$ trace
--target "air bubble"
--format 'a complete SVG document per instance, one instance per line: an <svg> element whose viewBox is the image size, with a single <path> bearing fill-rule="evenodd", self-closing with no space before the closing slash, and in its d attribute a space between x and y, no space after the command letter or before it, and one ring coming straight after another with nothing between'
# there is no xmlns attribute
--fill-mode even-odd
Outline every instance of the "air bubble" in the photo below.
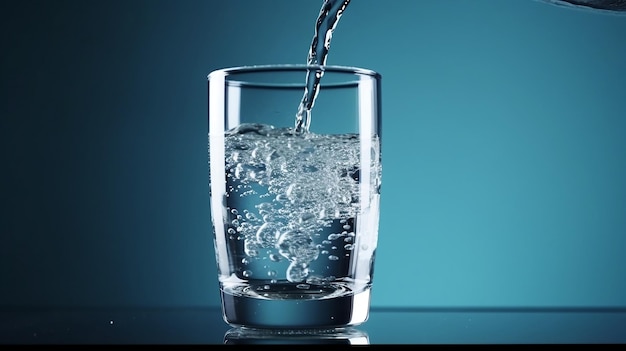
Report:
<svg viewBox="0 0 626 351"><path fill-rule="evenodd" d="M286 193L287 198L293 202L302 201L306 195L305 194L306 189L301 185L296 183L293 183L287 188Z"/></svg>
<svg viewBox="0 0 626 351"><path fill-rule="evenodd" d="M309 284L318 285L322 285L327 283L327 280L322 277L315 275L311 275L306 279L306 283Z"/></svg>
<svg viewBox="0 0 626 351"><path fill-rule="evenodd" d="M237 165L235 168L234 177L237 179L241 179L245 177L243 166L241 164L237 164Z"/></svg>
<svg viewBox="0 0 626 351"><path fill-rule="evenodd" d="M272 211L273 207L270 203L265 202L258 205L257 207L259 211Z"/></svg>
<svg viewBox="0 0 626 351"><path fill-rule="evenodd" d="M306 212L302 214L299 219L300 223L305 223L310 221L316 218L315 217L313 214Z"/></svg>
<svg viewBox="0 0 626 351"><path fill-rule="evenodd" d="M271 214L264 214L262 218L264 222L274 222L276 219L275 215Z"/></svg>
<svg viewBox="0 0 626 351"><path fill-rule="evenodd" d="M262 147L258 147L253 150L252 150L251 154L252 158L257 159L263 159L263 152Z"/></svg>
<svg viewBox="0 0 626 351"><path fill-rule="evenodd" d="M335 261L339 260L338 256L333 255L329 255L328 258L330 260Z"/></svg>
<svg viewBox="0 0 626 351"><path fill-rule="evenodd" d="M337 239L338 238L342 236L343 235L339 234L333 233L328 236L328 240L332 241Z"/></svg>
<svg viewBox="0 0 626 351"><path fill-rule="evenodd" d="M273 247L277 240L280 234L279 229L279 225L273 222L267 222L261 225L256 233L256 240L260 243L262 247Z"/></svg>
<svg viewBox="0 0 626 351"><path fill-rule="evenodd" d="M248 235L250 234L251 233L249 232L254 230L254 226L251 224L247 222L243 222L236 228L237 232L238 232L247 236Z"/></svg>
<svg viewBox="0 0 626 351"><path fill-rule="evenodd" d="M256 167L251 169L250 168L249 175L250 179L257 182L261 181L265 177L266 173L265 167Z"/></svg>
<svg viewBox="0 0 626 351"><path fill-rule="evenodd" d="M244 242L244 250L247 255L251 257L254 257L258 256L259 252L259 246L257 242L253 240L247 239Z"/></svg>
<svg viewBox="0 0 626 351"><path fill-rule="evenodd" d="M270 260L276 262L277 262L281 261L281 257L278 255L273 253L269 255Z"/></svg>
<svg viewBox="0 0 626 351"><path fill-rule="evenodd" d="M309 272L308 265L296 262L292 262L287 269L287 280L291 282L300 282L304 280L307 276Z"/></svg>
<svg viewBox="0 0 626 351"><path fill-rule="evenodd" d="M270 152L266 159L266 162L271 163L271 162L276 160L280 158L281 157L280 153L275 150L274 150Z"/></svg>
<svg viewBox="0 0 626 351"><path fill-rule="evenodd" d="M297 230L289 231L282 234L278 240L277 245L280 254L284 257L293 262L310 262L318 258L319 250L314 244L311 238L308 234Z"/></svg>

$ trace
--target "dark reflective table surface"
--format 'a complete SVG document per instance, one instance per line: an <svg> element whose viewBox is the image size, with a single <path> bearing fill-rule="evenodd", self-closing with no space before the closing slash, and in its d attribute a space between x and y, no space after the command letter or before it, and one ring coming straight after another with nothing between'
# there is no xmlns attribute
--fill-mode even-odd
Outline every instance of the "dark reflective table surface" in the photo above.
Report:
<svg viewBox="0 0 626 351"><path fill-rule="evenodd" d="M485 309L477 308L455 309L372 309L369 320L358 327L332 331L328 330L306 331L264 331L235 328L224 323L219 308L198 308L60 309L50 309L42 310L0 309L0 344L253 344L474 344L626 344L626 308L586 308L564 309L555 308L517 309Z"/></svg>

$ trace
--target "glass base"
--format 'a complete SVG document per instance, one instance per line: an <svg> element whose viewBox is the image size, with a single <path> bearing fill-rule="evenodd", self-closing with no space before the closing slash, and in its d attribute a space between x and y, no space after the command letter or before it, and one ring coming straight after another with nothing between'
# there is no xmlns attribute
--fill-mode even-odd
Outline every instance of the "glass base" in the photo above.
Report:
<svg viewBox="0 0 626 351"><path fill-rule="evenodd" d="M370 304L370 287L355 293L344 291L340 294L332 294L328 295L328 291L320 291L321 296L317 299L313 293L304 294L294 290L292 294L282 290L274 294L270 293L257 296L242 294L235 294L223 291L221 292L223 315L225 322L232 326L238 327L280 329L319 329L338 328L354 326L364 323L368 319Z"/></svg>
<svg viewBox="0 0 626 351"><path fill-rule="evenodd" d="M336 344L357 345L369 345L369 336L365 332L352 328L337 328L317 330L298 330L276 329L258 329L242 327L236 327L226 332L224 339L224 344L242 345L245 344Z"/></svg>

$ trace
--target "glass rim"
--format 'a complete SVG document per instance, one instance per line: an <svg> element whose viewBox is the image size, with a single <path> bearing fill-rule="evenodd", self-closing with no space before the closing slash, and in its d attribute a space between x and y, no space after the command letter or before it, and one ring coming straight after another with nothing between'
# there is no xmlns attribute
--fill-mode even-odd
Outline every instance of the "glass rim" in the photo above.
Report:
<svg viewBox="0 0 626 351"><path fill-rule="evenodd" d="M318 65L296 64L268 64L266 65L250 65L229 67L213 70L207 76L208 81L213 78L224 78L228 76L243 73L282 71L304 71L308 69L317 70L321 70L325 72L344 73L358 75L369 76L379 81L382 77L381 74L373 70L354 66L330 65Z"/></svg>

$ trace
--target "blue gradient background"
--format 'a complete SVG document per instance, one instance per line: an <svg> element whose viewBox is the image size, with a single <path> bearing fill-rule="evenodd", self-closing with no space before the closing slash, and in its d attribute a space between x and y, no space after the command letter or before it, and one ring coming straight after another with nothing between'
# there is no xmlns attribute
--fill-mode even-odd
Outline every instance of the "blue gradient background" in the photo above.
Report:
<svg viewBox="0 0 626 351"><path fill-rule="evenodd" d="M353 0L335 31L328 64L368 67L383 74L384 163L380 231L372 305L380 307L463 306L626 306L626 17L602 16L528 0L407 0L387 1ZM219 306L208 197L207 134L207 73L218 68L251 64L304 63L321 0L221 1L208 0L4 1L0 5L1 130L0 306Z"/></svg>

